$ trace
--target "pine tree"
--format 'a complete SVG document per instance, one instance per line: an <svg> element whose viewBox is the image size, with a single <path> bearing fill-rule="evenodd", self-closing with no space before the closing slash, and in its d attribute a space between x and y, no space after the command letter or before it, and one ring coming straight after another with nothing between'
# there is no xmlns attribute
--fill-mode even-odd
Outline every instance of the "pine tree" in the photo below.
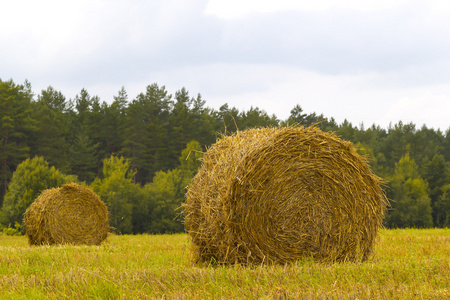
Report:
<svg viewBox="0 0 450 300"><path fill-rule="evenodd" d="M431 128L427 128L424 124L419 131L418 129L411 138L410 144L411 148L411 155L415 160L420 167L421 176L425 177L425 172L424 168L427 162L433 158L433 156L442 154L443 147L444 143L444 136L440 130L435 130Z"/></svg>
<svg viewBox="0 0 450 300"><path fill-rule="evenodd" d="M446 161L450 161L450 126L446 131L445 136L443 142L443 146L442 144L443 149L442 151L445 159Z"/></svg>
<svg viewBox="0 0 450 300"><path fill-rule="evenodd" d="M69 150L70 156L71 168L74 173L78 175L80 181L83 181L89 183L93 181L95 177L97 169L97 150L100 144L92 144L92 143L87 135L83 133L79 133L75 138L74 142L71 146Z"/></svg>
<svg viewBox="0 0 450 300"><path fill-rule="evenodd" d="M93 145L98 145L95 150L95 174L100 174L102 166L102 159L104 158L105 154L106 143L103 135L105 131L104 130L104 111L100 103L100 99L96 96L91 99L92 103L92 107L87 117L87 118L84 130L87 134L90 140ZM105 107L106 103L102 106Z"/></svg>
<svg viewBox="0 0 450 300"><path fill-rule="evenodd" d="M39 155L43 155L49 163L65 173L70 172L70 163L67 157L69 157L70 125L72 110L72 106L66 99L61 92L56 91L52 87L48 87L47 90L42 90L41 95L38 96L38 101L34 103L34 114L37 121L37 130L34 137L34 144L35 152Z"/></svg>
<svg viewBox="0 0 450 300"><path fill-rule="evenodd" d="M298 104L290 111L290 115L286 123L289 125L299 124L303 125L305 121L305 119L307 115L303 113L303 108Z"/></svg>
<svg viewBox="0 0 450 300"><path fill-rule="evenodd" d="M243 129L245 129L255 127L261 127L276 126L279 124L279 120L274 115L271 117L264 111L260 110L257 106L256 108L252 107L247 111L245 111L241 113L241 121L243 125Z"/></svg>
<svg viewBox="0 0 450 300"><path fill-rule="evenodd" d="M172 163L169 168L174 168L178 162L177 158L188 142L192 140L196 140L203 145L209 145L215 141L215 132L214 128L215 119L210 113L213 111L204 107L206 102L199 93L196 98L190 97L188 91L184 88L183 88L175 93L175 102L170 115L169 140L169 146L171 150L171 155L170 159Z"/></svg>
<svg viewBox="0 0 450 300"><path fill-rule="evenodd" d="M23 160L28 157L30 151L29 142L36 127L35 121L33 117L33 110L31 104L33 96L29 83L25 81L25 85L16 85L12 80L4 82L0 78L0 178L1 182L0 189L0 203L7 190L7 186L16 167Z"/></svg>
<svg viewBox="0 0 450 300"><path fill-rule="evenodd" d="M234 107L230 108L227 103L219 107L219 111L214 112L215 121L216 125L215 128L215 132L220 132L228 134L235 132L243 128L241 121L241 115L238 109Z"/></svg>
<svg viewBox="0 0 450 300"><path fill-rule="evenodd" d="M121 150L123 142L123 136L122 132L125 128L124 127L124 123L126 115L127 107L128 103L127 102L128 97L126 91L124 87L122 87L117 96L114 96L114 101L109 107L105 102L102 106L103 116L104 116L102 124L103 132L102 136L103 138L103 143L105 148L105 152L109 155L117 153Z"/></svg>
<svg viewBox="0 0 450 300"><path fill-rule="evenodd" d="M136 99L129 104L125 120L124 141L124 146L122 152L131 159L132 168L137 170L135 181L142 183L150 182L155 173L159 170L167 170L173 163L170 159L170 154L168 150L168 139L169 115L172 104L171 97L166 91L164 86L160 88L157 84L152 84L147 87L146 93L139 94Z"/></svg>
<svg viewBox="0 0 450 300"><path fill-rule="evenodd" d="M402 122L399 122L393 126L395 127L389 126L387 136L385 140L383 141L382 150L386 159L386 162L391 169L389 173L393 174L395 164L408 152L410 152L413 141L414 133L416 132L415 125L411 123L407 124L403 124Z"/></svg>
<svg viewBox="0 0 450 300"><path fill-rule="evenodd" d="M195 124L193 124L192 115L190 110L192 102L192 100L189 96L188 91L184 88L183 88L175 93L175 102L174 107L171 113L170 120L170 151L172 166L171 164L170 168L174 168L178 162L176 159L189 140L191 140L194 129Z"/></svg>

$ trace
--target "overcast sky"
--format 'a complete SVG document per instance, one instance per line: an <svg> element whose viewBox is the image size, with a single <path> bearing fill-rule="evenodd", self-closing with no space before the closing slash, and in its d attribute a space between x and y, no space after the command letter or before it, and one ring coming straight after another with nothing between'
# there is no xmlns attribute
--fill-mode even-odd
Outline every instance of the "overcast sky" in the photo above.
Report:
<svg viewBox="0 0 450 300"><path fill-rule="evenodd" d="M305 0L249 0L165 0L161 1L141 0L79 0L73 1L53 0L16 0L2 2L0 24L0 79L5 80L11 79L20 84L28 78L36 95L51 85L72 100L83 88L110 104L123 85L131 101L150 84L164 85L171 94L185 86L193 97L200 93L208 106L216 109L226 103L241 110L257 107L286 120L295 104L300 104L306 113L314 112L335 118L340 124L346 118L356 126L363 122L366 127L374 123L386 128L390 122L414 122L419 128L423 124L444 131L450 127L450 1L364 0Z"/></svg>

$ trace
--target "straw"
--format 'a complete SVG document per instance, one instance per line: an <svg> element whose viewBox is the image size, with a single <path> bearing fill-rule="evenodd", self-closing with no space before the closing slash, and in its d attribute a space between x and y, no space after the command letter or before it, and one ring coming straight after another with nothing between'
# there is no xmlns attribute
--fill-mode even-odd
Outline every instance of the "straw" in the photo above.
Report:
<svg viewBox="0 0 450 300"><path fill-rule="evenodd" d="M326 133L315 127L293 127L259 128L240 131L230 136L222 136L203 156L201 167L188 188L186 201L183 205L186 229L192 239L194 255L197 261L213 261L226 264L235 263L244 264L285 263L308 257L322 262L365 261L372 254L378 229L382 226L387 200L381 187L382 179L373 174L365 158L357 154L351 143L342 140L332 133Z"/></svg>
<svg viewBox="0 0 450 300"><path fill-rule="evenodd" d="M44 190L40 195L30 206L25 213L24 223L26 227L26 234L28 237L30 245L55 244L100 244L107 236L109 229L109 221L107 208L98 195L86 187L74 183L70 183L58 188Z"/></svg>

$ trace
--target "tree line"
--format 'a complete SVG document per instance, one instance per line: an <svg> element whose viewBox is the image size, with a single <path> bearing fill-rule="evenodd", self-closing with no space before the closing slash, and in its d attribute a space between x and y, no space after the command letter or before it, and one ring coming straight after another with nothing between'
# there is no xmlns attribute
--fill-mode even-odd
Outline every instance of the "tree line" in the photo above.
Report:
<svg viewBox="0 0 450 300"><path fill-rule="evenodd" d="M346 120L339 124L332 118L314 113L306 114L300 105L295 106L286 120L281 120L256 107L241 111L224 103L218 110L207 107L201 95L191 96L185 87L172 94L156 83L148 85L144 91L131 100L122 86L110 104L82 89L73 99L68 99L59 91L50 86L37 95L33 94L30 83L18 84L0 80L0 223L4 230L19 230L23 212L42 190L71 181L83 182L97 192L107 204L111 213L111 226L121 233L153 233L178 232L183 230L182 219L177 217L177 209L183 201L185 189L199 166L198 157L222 134L259 126L315 125L326 131L332 131L345 140L351 141L362 155L367 155L373 171L386 180L385 189L391 204L384 223L388 227L439 227L450 226L450 128L445 132L424 126L416 128L415 124L398 122L384 129L374 124L366 129L363 123L356 126Z"/></svg>

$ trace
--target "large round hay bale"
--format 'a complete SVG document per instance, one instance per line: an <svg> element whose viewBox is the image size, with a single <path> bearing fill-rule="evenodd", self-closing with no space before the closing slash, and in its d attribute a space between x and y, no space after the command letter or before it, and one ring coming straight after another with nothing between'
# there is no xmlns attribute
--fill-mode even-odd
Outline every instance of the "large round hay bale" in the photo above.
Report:
<svg viewBox="0 0 450 300"><path fill-rule="evenodd" d="M109 229L109 220L107 208L99 196L87 187L74 183L70 183L58 188L44 190L40 195L30 206L25 213L24 223L26 227L26 234L28 237L30 245L55 244L99 244L106 239Z"/></svg>
<svg viewBox="0 0 450 300"><path fill-rule="evenodd" d="M204 155L201 167L189 186L184 206L185 226L193 242L194 254L199 261L223 263L284 263L308 257L324 262L361 261L367 259L372 252L378 229L382 226L387 200L380 184L382 180L372 173L365 159L357 154L351 143L342 140L331 133L326 133L315 127L281 127L252 129L220 138Z"/></svg>

